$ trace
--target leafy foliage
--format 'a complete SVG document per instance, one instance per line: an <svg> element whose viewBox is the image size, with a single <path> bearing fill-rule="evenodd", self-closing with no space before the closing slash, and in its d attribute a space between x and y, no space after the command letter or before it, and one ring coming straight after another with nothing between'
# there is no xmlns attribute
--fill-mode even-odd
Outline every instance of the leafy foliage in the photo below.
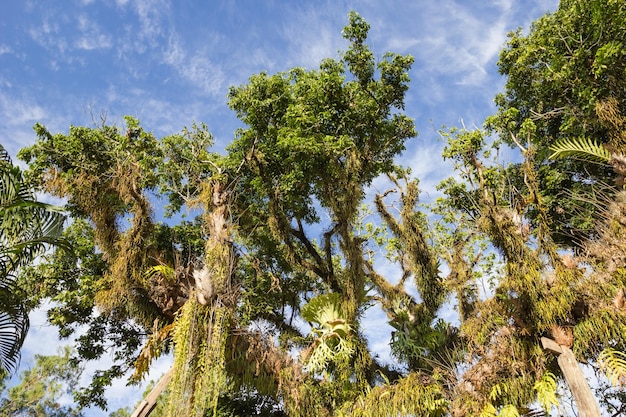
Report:
<svg viewBox="0 0 626 417"><path fill-rule="evenodd" d="M537 400L546 414L549 416L552 406L558 407L559 403L556 393L557 385L557 380L555 375L548 371L546 371L542 377L535 383L534 388L537 393Z"/></svg>
<svg viewBox="0 0 626 417"><path fill-rule="evenodd" d="M92 361L111 349L116 365L97 374L91 386L77 392L82 404L105 405L103 387L132 368L138 382L156 357L171 350L174 354L174 370L165 415L357 415L506 416L537 415L528 408L538 401L546 414L558 403L555 391L563 376L554 357L541 349L541 337L550 337L585 361L608 363L609 376L619 375L626 323L624 292L626 285L626 192L615 188L579 203L599 182L620 177L624 145L622 31L615 29L625 11L621 2L564 0L557 12L538 20L527 37L515 32L500 59L500 70L508 76L506 93L497 98L499 113L488 120L486 131L454 129L441 132L447 144L442 157L454 163L454 176L440 183L441 198L427 208L420 206L418 181L393 161L416 134L412 120L402 112L413 58L387 52L378 63L367 44L368 24L353 12L343 33L350 46L336 59L325 59L315 71L296 68L284 73L253 75L245 85L231 88L228 103L244 124L223 156L209 151L214 139L203 124L159 140L129 117L125 127L71 128L67 135L54 135L36 125L39 141L19 154L30 163L29 176L51 194L67 199L74 222L64 233L75 247L76 258L56 252L20 276L32 307L49 297L58 304L48 314L65 337L82 324L89 328L78 340L77 359ZM363 314L374 305L383 309L393 330L390 345L399 369L381 364L362 333ZM154 192L168 200L167 217L190 209L201 214L191 222L172 216L166 225L154 221ZM520 149L520 162L503 167L496 158L503 141ZM386 178L390 190L367 199L376 178ZM376 252L397 266L398 275L379 266ZM549 158L584 154L611 164L588 166L588 158ZM450 302L459 316L443 315ZM490 146L491 133L501 136ZM580 207L574 217L567 210ZM364 208L371 200L376 210Z"/></svg>
<svg viewBox="0 0 626 417"><path fill-rule="evenodd" d="M619 385L620 387L626 384L626 354L611 348L607 348L600 353L598 359L610 382L615 386Z"/></svg>
<svg viewBox="0 0 626 417"><path fill-rule="evenodd" d="M316 340L312 346L312 351L308 359L307 369L311 372L317 372L326 369L329 362L338 361L349 359L354 352L354 348L350 339L352 328L345 318L343 318L345 309L341 307L341 300L338 293L331 293L317 296L304 305L302 309L302 318L314 324L313 333L317 336Z"/></svg>
<svg viewBox="0 0 626 417"><path fill-rule="evenodd" d="M562 139L551 147L554 152L550 156L551 159L570 157L582 157L587 160L602 163L608 163L611 157L611 155L609 151L601 145L590 139L580 138L575 139Z"/></svg>
<svg viewBox="0 0 626 417"><path fill-rule="evenodd" d="M20 376L20 382L16 385L4 390L0 403L0 414L4 416L63 417L79 417L84 415L80 410L69 405L63 405L59 402L76 386L82 370L80 366L71 359L72 351L66 347L54 356L46 356L36 355L34 366L22 372Z"/></svg>
<svg viewBox="0 0 626 417"><path fill-rule="evenodd" d="M616 175L607 165L590 165L586 162L571 158L552 160L547 159L553 152L550 147L574 138L584 137L586 142L605 145L616 152L625 146L626 82L625 59L626 36L621 28L626 15L626 8L621 0L602 1L562 0L556 12L546 15L534 22L528 35L523 35L521 31L511 33L506 47L501 53L498 65L501 73L507 77L505 93L497 96L498 114L487 122L489 127L498 133L504 142L525 148L531 144L536 146L535 166L556 242L570 247L594 232L593 205L588 202L589 191L598 180L609 183ZM509 170L512 176L516 174L514 168Z"/></svg>

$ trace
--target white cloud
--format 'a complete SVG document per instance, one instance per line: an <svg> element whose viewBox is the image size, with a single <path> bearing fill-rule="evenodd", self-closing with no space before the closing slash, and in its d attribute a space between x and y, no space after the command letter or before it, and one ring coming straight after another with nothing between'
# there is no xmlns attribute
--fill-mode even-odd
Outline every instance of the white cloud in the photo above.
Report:
<svg viewBox="0 0 626 417"><path fill-rule="evenodd" d="M345 16L337 16L337 10L330 11L323 7L316 5L309 7L300 7L290 10L281 31L281 40L285 46L279 58L289 66L300 66L310 69L317 69L321 61L326 58L336 58L338 50L345 49L345 43L341 34L341 29L347 21Z"/></svg>
<svg viewBox="0 0 626 417"><path fill-rule="evenodd" d="M150 46L156 46L163 36L165 26L164 22L170 7L168 0L131 0L139 19L140 27L137 37L138 41L146 42Z"/></svg>
<svg viewBox="0 0 626 417"><path fill-rule="evenodd" d="M177 35L171 34L169 40L167 49L163 56L163 62L173 67L178 73L180 77L186 80L206 94L213 96L225 96L226 82L226 78L225 73L222 67L211 60L206 52L202 51L197 51L190 55L185 49Z"/></svg>
<svg viewBox="0 0 626 417"><path fill-rule="evenodd" d="M68 48L68 43L64 38L60 36L60 21L51 21L57 17L53 17L55 18L45 17L41 24L32 27L27 31L33 40L45 48L63 54Z"/></svg>
<svg viewBox="0 0 626 417"><path fill-rule="evenodd" d="M112 47L112 40L110 36L102 33L98 24L83 14L77 17L78 24L78 28L81 33L80 38L73 43L79 49L91 50L96 49L107 49Z"/></svg>
<svg viewBox="0 0 626 417"><path fill-rule="evenodd" d="M45 110L39 105L30 100L8 95L0 91L0 114L3 120L3 124L10 126L8 127L21 126L31 124L42 119L46 116Z"/></svg>
<svg viewBox="0 0 626 417"><path fill-rule="evenodd" d="M403 4L398 16L399 22L386 18L380 18L381 22L373 32L376 38L381 38L386 50L390 50L401 53L410 53L416 57L420 71L454 77L456 84L481 86L489 81L489 74L498 52L506 39L506 34L510 27L512 0L504 0L483 4L469 4L465 2L450 0L443 0L436 3Z"/></svg>
<svg viewBox="0 0 626 417"><path fill-rule="evenodd" d="M444 161L441 157L444 145L442 142L436 141L421 141L406 151L402 158L402 163L411 168L413 176L420 179L420 190L424 197L435 198L440 193L435 189L438 183L452 174L452 167L450 163Z"/></svg>
<svg viewBox="0 0 626 417"><path fill-rule="evenodd" d="M378 306L374 306L366 312L361 322L362 331L368 341L371 352L376 355L376 359L383 364L391 364L396 362L393 357L392 359L390 345L392 327L388 323L389 320L384 312Z"/></svg>

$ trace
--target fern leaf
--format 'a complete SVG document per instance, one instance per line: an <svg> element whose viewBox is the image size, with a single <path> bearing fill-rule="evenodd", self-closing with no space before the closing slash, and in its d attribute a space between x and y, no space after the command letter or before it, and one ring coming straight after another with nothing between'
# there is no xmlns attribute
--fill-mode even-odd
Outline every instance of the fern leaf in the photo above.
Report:
<svg viewBox="0 0 626 417"><path fill-rule="evenodd" d="M519 411L518 410L516 406L512 405L505 405L501 410L499 414L498 413L498 417L520 417Z"/></svg>
<svg viewBox="0 0 626 417"><path fill-rule="evenodd" d="M557 387L557 383L555 375L548 371L542 375L541 379L534 384L534 388L537 393L537 400L544 411L549 414L552 406L558 407L559 402L556 393Z"/></svg>
<svg viewBox="0 0 626 417"><path fill-rule="evenodd" d="M626 385L626 353L610 348L605 348L600 354L598 359L603 370L611 384L622 387Z"/></svg>
<svg viewBox="0 0 626 417"><path fill-rule="evenodd" d="M496 408L490 403L487 403L487 404L483 409L480 414L479 417L497 417L498 413Z"/></svg>
<svg viewBox="0 0 626 417"><path fill-rule="evenodd" d="M144 279L148 280L152 278L156 275L161 275L170 281L175 281L175 271L173 267L166 265L162 264L160 265L156 265L149 268L144 272Z"/></svg>
<svg viewBox="0 0 626 417"><path fill-rule="evenodd" d="M566 138L560 140L550 147L553 152L549 158L552 159L557 159L569 157L577 157L590 162L599 163L608 163L611 157L611 153L601 144L591 139L583 137L576 138Z"/></svg>

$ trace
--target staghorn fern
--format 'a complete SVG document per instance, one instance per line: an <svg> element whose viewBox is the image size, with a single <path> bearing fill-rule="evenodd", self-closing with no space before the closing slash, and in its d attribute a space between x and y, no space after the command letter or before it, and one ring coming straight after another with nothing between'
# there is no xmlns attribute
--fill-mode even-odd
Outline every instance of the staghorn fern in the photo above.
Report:
<svg viewBox="0 0 626 417"><path fill-rule="evenodd" d="M583 137L576 138L566 138L558 141L549 148L554 152L548 157L551 159L558 159L568 157L577 157L590 162L599 163L608 163L612 156L610 151L601 144L596 142L595 140Z"/></svg>
<svg viewBox="0 0 626 417"><path fill-rule="evenodd" d="M307 369L312 372L323 371L330 362L349 358L354 352L354 347L351 338L352 328L346 319L339 294L333 293L319 295L310 300L302 309L302 317L313 325L312 331L316 336L312 351L307 364Z"/></svg>

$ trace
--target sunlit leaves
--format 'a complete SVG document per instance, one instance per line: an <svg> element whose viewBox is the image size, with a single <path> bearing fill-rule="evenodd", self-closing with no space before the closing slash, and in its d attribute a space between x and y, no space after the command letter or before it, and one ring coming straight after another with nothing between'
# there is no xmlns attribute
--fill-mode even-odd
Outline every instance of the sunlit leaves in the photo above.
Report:
<svg viewBox="0 0 626 417"><path fill-rule="evenodd" d="M590 138L580 137L578 138L565 138L560 140L549 148L554 152L550 155L550 159L554 159L570 157L579 158L592 162L607 164L611 157L611 153L601 144Z"/></svg>
<svg viewBox="0 0 626 417"><path fill-rule="evenodd" d="M550 413L552 406L558 407L559 403L556 393L557 385L557 380L555 375L548 371L546 371L538 381L534 384L534 388L537 393L537 400L544 411L548 414Z"/></svg>
<svg viewBox="0 0 626 417"><path fill-rule="evenodd" d="M488 120L489 128L498 133L503 141L515 147L536 146L536 167L546 206L551 218L553 236L559 244L576 246L580 238L593 234L595 208L587 201L593 185L599 181L609 183L616 175L607 164L590 164L589 159L602 162L607 159L605 151L589 153L590 147L584 149L586 157L580 158L570 152L571 158L548 159L556 152L565 155L571 147L567 142L578 141L584 137L587 144L609 145L616 150L624 146L624 127L626 111L626 62L624 58L626 39L623 23L626 18L626 8L621 0L563 0L557 11L536 20L527 35L520 31L512 33L498 63L501 73L507 77L506 91L497 97L498 114ZM531 131L523 128L530 122L536 127Z"/></svg>
<svg viewBox="0 0 626 417"><path fill-rule="evenodd" d="M302 317L314 325L312 330L316 337L313 346L312 351L308 359L308 369L312 372L318 372L324 370L329 362L344 360L349 357L354 351L354 347L350 339L352 332L352 328L346 319L346 315L339 294L333 293L320 295L310 300L307 304L302 307Z"/></svg>
<svg viewBox="0 0 626 417"><path fill-rule="evenodd" d="M626 385L626 353L610 348L606 348L600 353L598 360L600 363L602 369L613 386L622 386Z"/></svg>

